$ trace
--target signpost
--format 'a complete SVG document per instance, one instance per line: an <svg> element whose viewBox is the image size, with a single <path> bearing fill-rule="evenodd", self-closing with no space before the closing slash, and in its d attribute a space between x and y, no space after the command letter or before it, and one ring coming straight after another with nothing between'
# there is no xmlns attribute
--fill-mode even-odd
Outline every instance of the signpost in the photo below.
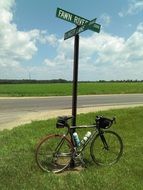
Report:
<svg viewBox="0 0 143 190"><path fill-rule="evenodd" d="M79 49L79 34L84 31L88 29L89 29L95 32L99 33L100 31L101 25L96 23L96 18L90 21L90 20L84 18L69 12L59 8L57 8L56 15L59 18L72 23L76 25L77 26L73 29L69 31L64 34L64 40L65 40L74 36L75 36L74 45L74 59L73 76L73 88L72 105L72 115L73 117L72 122L72 126L76 126L76 122L77 106L77 91L78 73L78 67ZM72 159L70 164L74 166L74 162ZM73 133L75 130L74 128Z"/></svg>
<svg viewBox="0 0 143 190"><path fill-rule="evenodd" d="M60 8L57 8L56 14L56 18L57 17L64 20L72 23L76 25L76 28L73 29L69 31L64 34L64 38L65 40L74 36L75 36L74 49L74 60L73 77L73 88L72 105L72 114L73 118L72 123L73 126L76 126L76 118L77 100L77 91L78 73L78 66L79 48L79 33L80 33L88 29L89 29L95 32L99 33L100 31L101 25L96 23L96 18L92 20L91 21L82 17L69 12L64 10Z"/></svg>

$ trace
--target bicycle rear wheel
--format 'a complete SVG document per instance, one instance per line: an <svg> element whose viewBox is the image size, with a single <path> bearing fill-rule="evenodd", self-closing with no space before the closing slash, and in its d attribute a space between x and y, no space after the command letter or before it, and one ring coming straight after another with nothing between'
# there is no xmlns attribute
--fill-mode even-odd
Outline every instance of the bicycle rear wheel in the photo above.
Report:
<svg viewBox="0 0 143 190"><path fill-rule="evenodd" d="M103 138L104 136L106 143L106 147L105 144L101 139L100 135L98 133L92 142L91 144L90 151L91 156L94 162L98 165L107 166L107 165L111 165L115 163L119 160L122 155L123 151L123 145L121 137L116 133L112 131L103 131Z"/></svg>
<svg viewBox="0 0 143 190"><path fill-rule="evenodd" d="M60 172L69 166L71 159L72 152L73 148L71 143L65 136L61 135L50 135L46 137L39 142L36 149L36 161L39 167L44 171L48 172L52 172L56 173Z"/></svg>

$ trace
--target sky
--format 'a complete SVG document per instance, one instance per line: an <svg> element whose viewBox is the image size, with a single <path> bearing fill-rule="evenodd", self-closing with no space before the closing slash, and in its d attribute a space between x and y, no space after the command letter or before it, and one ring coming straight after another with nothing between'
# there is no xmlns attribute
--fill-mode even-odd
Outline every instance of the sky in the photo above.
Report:
<svg viewBox="0 0 143 190"><path fill-rule="evenodd" d="M76 27L76 25L56 17L56 11L58 7L79 16L89 20L97 18L96 23L101 25L100 33L87 30L79 34L79 66L78 79L84 81L113 80L143 80L143 0L88 0L16 0L0 0L0 79L34 79L41 80L60 79L72 80L73 76L74 39L74 36L64 41L64 33Z"/></svg>

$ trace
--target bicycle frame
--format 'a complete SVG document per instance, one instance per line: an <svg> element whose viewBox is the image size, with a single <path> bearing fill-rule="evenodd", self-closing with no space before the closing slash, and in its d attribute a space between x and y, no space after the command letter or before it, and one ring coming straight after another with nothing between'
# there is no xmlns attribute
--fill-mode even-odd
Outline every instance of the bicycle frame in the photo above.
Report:
<svg viewBox="0 0 143 190"><path fill-rule="evenodd" d="M92 143L92 141L95 137L97 133L97 131L94 131L85 143L83 144L78 148L77 147L79 153L80 151L80 154L83 150L84 152L84 150L91 141Z"/></svg>
<svg viewBox="0 0 143 190"><path fill-rule="evenodd" d="M84 150L91 141L92 143L92 141L95 137L98 132L98 130L97 130L95 125L88 125L90 126L86 125L87 126L75 126L77 127L74 126L70 127L68 131L68 134L69 132L71 136L71 130L74 129L82 129L93 128L96 130L94 131L93 131L91 135L86 142L79 147L74 146L74 150L78 153L81 153L83 150L84 152ZM74 141L72 135L71 137L72 141Z"/></svg>
<svg viewBox="0 0 143 190"><path fill-rule="evenodd" d="M76 152L80 154L80 153L84 151L84 150L90 142L92 142L96 135L99 134L101 140L105 149L108 150L109 148L105 138L103 134L104 133L103 130L99 129L97 129L95 125L91 125L87 126L84 126L70 127L70 129L76 128L77 129L92 128L96 129L94 130L96 131L93 131L91 135L87 141L82 145L79 147L75 147L73 148L77 151Z"/></svg>
<svg viewBox="0 0 143 190"><path fill-rule="evenodd" d="M76 126L69 127L68 125L68 129L67 133L63 135L63 137L59 143L58 142L56 149L55 147L55 152L58 152L62 146L64 142L64 137L65 139L68 135L69 133L70 135L73 142L75 140L73 140L71 130L76 129L74 128L78 129L91 128L95 128L95 125L90 125L92 126L80 126L74 127ZM74 146L74 142L71 143L73 144L73 150L76 150L76 152L81 153L86 147L91 141L92 143L92 141L95 137L98 132L97 129L91 134L91 135L89 139L82 145L78 148L79 147Z"/></svg>
<svg viewBox="0 0 143 190"><path fill-rule="evenodd" d="M65 134L57 146L55 150L55 152L59 151L62 146L64 142L64 140Z"/></svg>
<svg viewBox="0 0 143 190"><path fill-rule="evenodd" d="M64 138L68 136L68 134L70 134L72 143L73 144L73 148L74 152L78 153L79 154L84 151L84 150L90 142L92 142L96 135L97 134L99 134L100 137L102 142L105 149L108 150L108 145L101 129L97 129L96 126L97 125L84 125L86 126L82 125L84 126L75 126L77 127L73 126L67 126L68 128L68 130L66 134L64 134L62 139L57 146L55 150L56 151L58 151L64 142ZM93 131L91 135L87 141L79 147L74 146L74 141L72 136L72 132L70 132L74 129L86 129L89 128L93 128L96 130L94 131Z"/></svg>
<svg viewBox="0 0 143 190"><path fill-rule="evenodd" d="M109 150L109 147L103 134L103 131L99 130L99 135L101 140L103 144L105 149L108 150Z"/></svg>

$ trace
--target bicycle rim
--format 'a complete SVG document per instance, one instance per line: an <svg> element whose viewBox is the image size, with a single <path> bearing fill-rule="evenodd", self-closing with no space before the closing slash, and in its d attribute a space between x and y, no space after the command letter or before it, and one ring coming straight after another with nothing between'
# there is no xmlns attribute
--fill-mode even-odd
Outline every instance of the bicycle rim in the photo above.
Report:
<svg viewBox="0 0 143 190"><path fill-rule="evenodd" d="M97 134L91 145L90 150L91 156L94 162L99 165L105 166L114 164L119 160L122 155L123 151L123 144L120 136L116 133L112 131L104 131L103 134L106 140L108 147L109 148L105 148L105 147L102 142L99 134Z"/></svg>
<svg viewBox="0 0 143 190"><path fill-rule="evenodd" d="M62 135L49 135L39 142L36 149L36 161L39 167L44 171L49 172L58 173L62 171L69 166L71 159L72 150L73 150L71 142L65 137Z"/></svg>

